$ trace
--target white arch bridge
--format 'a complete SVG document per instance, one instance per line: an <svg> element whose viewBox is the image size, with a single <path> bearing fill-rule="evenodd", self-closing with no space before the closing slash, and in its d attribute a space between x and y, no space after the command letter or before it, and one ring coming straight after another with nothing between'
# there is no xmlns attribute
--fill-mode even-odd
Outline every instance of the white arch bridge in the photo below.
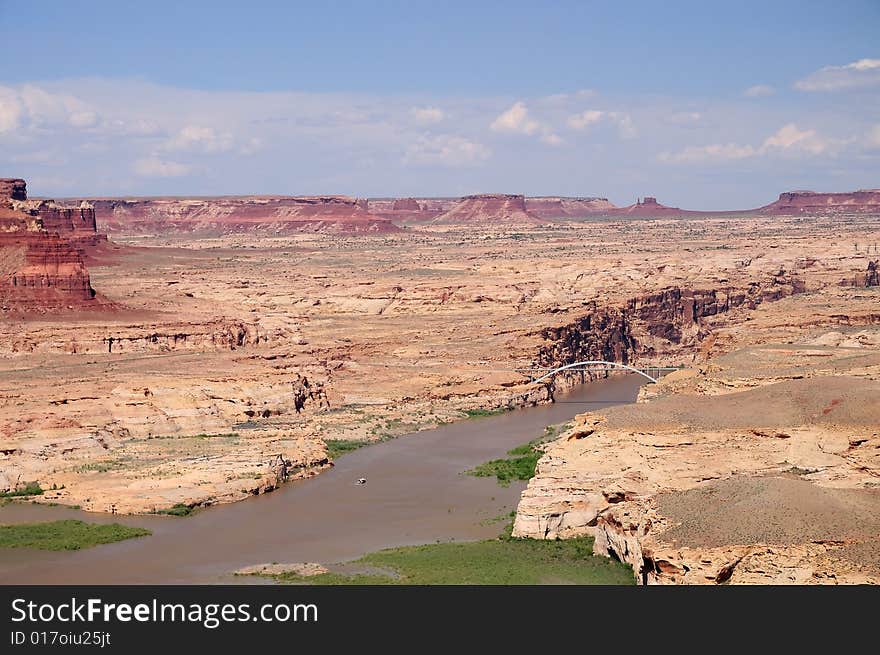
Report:
<svg viewBox="0 0 880 655"><path fill-rule="evenodd" d="M652 367L638 368L620 363L602 360L587 360L566 365L553 369L517 369L521 371L546 371L541 375L531 380L530 384L536 384L554 376L559 373L567 370L578 371L598 372L620 370L626 370L640 375L653 383L657 382L662 373L680 369L676 367Z"/></svg>

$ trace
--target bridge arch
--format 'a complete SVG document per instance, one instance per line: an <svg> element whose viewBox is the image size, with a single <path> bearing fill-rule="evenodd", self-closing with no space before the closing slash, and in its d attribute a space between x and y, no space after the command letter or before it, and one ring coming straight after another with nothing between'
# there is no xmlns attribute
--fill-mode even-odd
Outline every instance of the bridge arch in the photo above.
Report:
<svg viewBox="0 0 880 655"><path fill-rule="evenodd" d="M625 364L614 362L599 360L590 360L586 361L577 362L556 368L546 373L540 377L532 380L531 384L535 384L555 375L562 371L580 366L595 365L605 365L627 370L638 374L644 377L652 383L657 383L658 380L641 370Z"/></svg>

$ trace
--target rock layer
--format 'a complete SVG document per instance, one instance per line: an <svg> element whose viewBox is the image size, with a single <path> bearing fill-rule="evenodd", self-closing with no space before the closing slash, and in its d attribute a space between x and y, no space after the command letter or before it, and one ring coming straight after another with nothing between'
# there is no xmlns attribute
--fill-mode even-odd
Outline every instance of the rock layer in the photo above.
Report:
<svg viewBox="0 0 880 655"><path fill-rule="evenodd" d="M880 464L880 407L870 399L880 396L880 331L872 329L864 347L785 344L746 349L721 357L699 368L672 373L646 392L643 402L580 415L570 430L548 446L518 507L513 534L538 538L564 538L591 533L596 539L595 551L630 563L641 583L880 583L880 569L871 555L880 547L880 493L875 487Z"/></svg>
<svg viewBox="0 0 880 655"><path fill-rule="evenodd" d="M9 195L0 199L0 309L27 312L56 311L62 309L82 309L94 304L96 293L91 287L89 273L84 264L81 254L83 248L102 241L95 231L94 212L90 207L66 208L44 201L28 201L24 180L0 180L0 189Z"/></svg>
<svg viewBox="0 0 880 655"><path fill-rule="evenodd" d="M850 192L828 193L819 193L811 191L796 191L781 193L777 201L757 210L762 213L788 215L827 213L873 213L880 214L880 189L873 189Z"/></svg>
<svg viewBox="0 0 880 655"><path fill-rule="evenodd" d="M525 202L525 207L531 213L543 219L564 218L574 218L598 214L603 214L616 209L615 205L606 198L596 197L547 197L526 197Z"/></svg>
<svg viewBox="0 0 880 655"><path fill-rule="evenodd" d="M399 231L398 227L388 219L371 214L365 207L366 203L344 196L273 197L251 197L96 199L91 200L97 213L97 219L102 228L112 233L139 234L163 234L196 233L211 234L260 233L274 235L307 232L350 233L389 233Z"/></svg>
<svg viewBox="0 0 880 655"><path fill-rule="evenodd" d="M433 223L448 224L467 224L471 223L486 224L515 224L519 223L532 224L539 222L539 218L527 210L524 196L512 194L479 194L465 197L448 211L435 218Z"/></svg>

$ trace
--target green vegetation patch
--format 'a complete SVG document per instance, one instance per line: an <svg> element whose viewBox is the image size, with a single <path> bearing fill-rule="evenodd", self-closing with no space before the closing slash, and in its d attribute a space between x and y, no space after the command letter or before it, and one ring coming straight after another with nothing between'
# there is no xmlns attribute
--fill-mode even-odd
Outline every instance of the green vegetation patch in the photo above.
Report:
<svg viewBox="0 0 880 655"><path fill-rule="evenodd" d="M12 498L25 496L40 495L44 493L44 491L37 482L31 482L21 488L8 491L0 493L0 498Z"/></svg>
<svg viewBox="0 0 880 655"><path fill-rule="evenodd" d="M630 585L635 583L631 567L610 559L593 555L593 539L589 537L558 541L504 538L464 543L447 543L389 549L367 555L348 566L361 567L370 572L350 574L334 572L306 577L291 573L271 576L281 582L296 584L334 585L387 585L404 584L427 585L465 585L608 584Z"/></svg>
<svg viewBox="0 0 880 655"><path fill-rule="evenodd" d="M354 451L360 448L374 443L373 441L363 440L335 439L333 440L325 440L328 456L332 461L343 455Z"/></svg>
<svg viewBox="0 0 880 655"><path fill-rule="evenodd" d="M469 418L480 418L494 416L510 411L510 408L506 407L499 407L501 408L489 409L476 409L462 410L465 415Z"/></svg>
<svg viewBox="0 0 880 655"><path fill-rule="evenodd" d="M169 508L161 509L153 511L154 514L167 515L179 517L183 517L191 515L195 511L194 508L183 503L178 503Z"/></svg>
<svg viewBox="0 0 880 655"><path fill-rule="evenodd" d="M104 524L88 523L78 520L57 520L59 521L0 526L0 547L13 548L28 548L57 551L64 550L77 550L138 537L150 535L151 531L146 529L115 524Z"/></svg>
<svg viewBox="0 0 880 655"><path fill-rule="evenodd" d="M478 477L495 477L501 486L508 486L513 481L528 481L534 476L537 463L544 451L539 446L552 440L571 427L571 423L546 426L544 435L521 446L516 447L508 451L508 457L489 461L482 464L465 473Z"/></svg>

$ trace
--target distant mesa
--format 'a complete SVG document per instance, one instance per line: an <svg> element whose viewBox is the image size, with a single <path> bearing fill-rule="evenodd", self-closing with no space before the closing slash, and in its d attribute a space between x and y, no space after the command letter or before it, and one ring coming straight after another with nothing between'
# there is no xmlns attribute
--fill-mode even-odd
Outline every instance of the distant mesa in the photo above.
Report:
<svg viewBox="0 0 880 655"><path fill-rule="evenodd" d="M97 306L109 307L110 303L99 298L91 286L89 274L83 260L84 253L101 245L107 238L96 233L94 208L87 204L71 207L63 206L48 200L28 200L25 181L20 179L0 179L0 310L27 313L90 308Z"/></svg>
<svg viewBox="0 0 880 655"><path fill-rule="evenodd" d="M778 200L757 210L759 212L769 214L792 215L808 213L875 213L880 214L880 189L868 189L850 192L830 193L819 193L811 191L791 191L780 194Z"/></svg>
<svg viewBox="0 0 880 655"><path fill-rule="evenodd" d="M479 194L464 197L450 209L436 218L431 222L437 224L467 224L471 223L490 224L534 224L542 222L539 217L527 210L525 196L513 194Z"/></svg>
<svg viewBox="0 0 880 655"><path fill-rule="evenodd" d="M607 198L597 197L575 197L543 196L541 197L527 197L525 201L526 209L531 213L543 219L584 217L589 215L606 213L617 208Z"/></svg>
<svg viewBox="0 0 880 655"><path fill-rule="evenodd" d="M145 234L201 233L208 234L260 233L278 235L312 232L350 234L397 232L401 229L389 219L371 214L367 200L343 196L251 196L233 197L211 198L97 198L88 200L95 206L99 225L111 233Z"/></svg>

